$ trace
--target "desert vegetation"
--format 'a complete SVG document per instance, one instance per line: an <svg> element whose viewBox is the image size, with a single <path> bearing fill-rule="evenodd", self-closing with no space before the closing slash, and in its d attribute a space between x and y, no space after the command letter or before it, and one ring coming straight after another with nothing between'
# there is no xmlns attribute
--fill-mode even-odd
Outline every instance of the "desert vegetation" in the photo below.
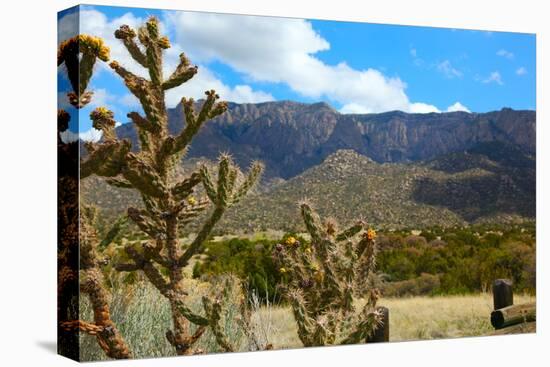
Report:
<svg viewBox="0 0 550 367"><path fill-rule="evenodd" d="M481 336L493 334L494 330L488 317L493 308L492 297L490 293L476 293L465 295L449 295L385 298L380 298L377 303L390 309L391 316L390 342ZM133 285L114 289L111 305L113 316L131 348L135 358L147 358L177 355L165 338L163 331L170 327L171 319L169 304L161 298L156 289L145 282L138 282ZM251 323L259 341L264 345L271 344L277 349L289 349L303 347L298 335L291 308L287 305L262 302L253 296ZM81 334L82 360L104 360L109 359L97 344L94 338L86 334ZM217 353L223 351L216 342L211 330L207 330L195 346L205 353ZM233 343L239 346L239 351L257 350L249 347L251 341L237 328L229 331L228 336ZM208 285L196 280L186 280L198 290L190 302L197 309L201 307L200 295ZM81 300L81 312L85 317L92 312L86 299ZM238 307L234 307L230 313L234 317L228 325L237 325L239 317ZM535 296L524 295L515 297L517 303L533 301Z"/></svg>
<svg viewBox="0 0 550 367"><path fill-rule="evenodd" d="M57 65L64 65L73 90L66 92L70 104L78 110L92 102L94 92L88 89L96 62L106 62L139 102L143 112L128 113L138 138L137 144L117 136L115 114L106 107L97 107L89 114L94 128L103 132L100 142L85 142L78 162L80 142L66 142L58 135L59 158L74 171L60 171L60 216L63 233L59 248L59 328L63 354L82 360L150 357L363 343L383 324L379 305L392 309L391 341L481 335L491 333L489 287L494 278L511 278L525 300L535 294L535 227L531 222L502 226L480 224L440 227L424 225L421 229L373 225L359 213L350 220L349 212L337 219L320 215L309 201L290 200L284 208L300 219L284 227L284 233L270 229L229 232L222 219L229 213L243 223L235 213L250 213L262 196L252 193L264 170L264 163L253 161L244 173L230 154L221 154L216 162L200 160L197 165L184 164L186 151L205 124L226 112L228 105L212 90L206 90L204 99L181 98L182 127L177 133L170 129L164 93L190 80L198 71L183 52L173 73L164 76L163 51L171 47L169 39L161 34L158 20L152 16L137 31L124 24L114 33L133 59L147 71L149 78L137 76L109 56L109 50L102 40L91 35L79 35L60 44ZM119 200L116 205L124 210L115 218L105 219L92 200L78 202L76 187L94 182L131 193L133 200ZM66 111L58 111L58 134L67 130L70 117ZM343 165L336 161L327 163L341 176ZM426 310L437 306L438 315L425 315ZM422 211L410 215L426 219ZM71 343L79 343L76 353ZM363 200L375 200L358 194Z"/></svg>

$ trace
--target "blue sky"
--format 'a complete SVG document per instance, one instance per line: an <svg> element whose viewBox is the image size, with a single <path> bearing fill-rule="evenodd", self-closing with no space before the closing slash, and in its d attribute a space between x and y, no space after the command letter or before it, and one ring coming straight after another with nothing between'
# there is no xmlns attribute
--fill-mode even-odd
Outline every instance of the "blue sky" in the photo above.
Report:
<svg viewBox="0 0 550 367"><path fill-rule="evenodd" d="M121 24L128 24L135 28L149 16L154 15L160 19L164 31L172 40L172 48L166 53L165 74L176 66L178 53L185 52L199 68L199 74L187 84L170 92L167 97L168 105L175 106L182 96L201 97L206 89L215 88L223 99L241 103L288 99L305 102L325 101L343 113L373 113L394 110L423 113L462 110L484 112L509 107L516 109L535 109L536 35L527 34L357 23L168 11L117 7L87 7L80 7L80 32L101 36L111 48L112 57L136 73L146 76L143 69L133 61L112 34ZM108 67L102 63L97 65L91 86L95 93L93 104L81 111L80 132L91 129L87 114L98 105L106 105L114 111L118 121L125 124L127 111L140 109L138 104ZM59 13L60 40L72 36L77 12L73 10ZM68 85L61 69L58 78L61 90Z"/></svg>

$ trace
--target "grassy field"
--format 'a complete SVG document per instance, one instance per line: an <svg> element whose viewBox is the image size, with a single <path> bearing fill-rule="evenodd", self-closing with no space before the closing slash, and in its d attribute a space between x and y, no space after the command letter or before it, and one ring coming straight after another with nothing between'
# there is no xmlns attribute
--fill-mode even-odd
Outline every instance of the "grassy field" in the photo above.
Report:
<svg viewBox="0 0 550 367"><path fill-rule="evenodd" d="M492 309L492 296L488 294L459 296L417 297L395 299L381 299L378 304L390 308L390 341L420 340L488 335L494 331L489 323L489 316ZM135 358L159 357L176 355L166 340L164 334L171 324L171 320L168 303L150 286L144 283L134 287L129 291L113 293L112 311L114 319L133 351ZM261 344L272 343L276 349L296 348L301 346L296 330L292 314L289 308L256 303L252 319L252 326ZM86 360L101 360L106 358L93 337L84 334L81 338L81 359ZM226 326L231 338L240 351L254 350L252 344L230 319L238 316L236 308L229 318ZM220 351L212 335L208 331L196 346L206 353L216 352ZM194 284L197 295L192 301L193 309L200 310L199 296L208 291L206 286ZM84 319L91 319L91 311L87 302L84 298L80 304ZM534 297L515 295L515 303L534 301Z"/></svg>

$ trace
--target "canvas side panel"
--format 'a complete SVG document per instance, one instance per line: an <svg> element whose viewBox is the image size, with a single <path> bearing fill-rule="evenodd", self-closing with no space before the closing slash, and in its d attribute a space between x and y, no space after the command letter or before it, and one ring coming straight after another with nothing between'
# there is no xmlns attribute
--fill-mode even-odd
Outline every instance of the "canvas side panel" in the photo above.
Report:
<svg viewBox="0 0 550 367"><path fill-rule="evenodd" d="M57 250L58 258L58 325L57 329L59 354L78 361L80 356L78 321L79 313L79 196L78 171L79 167L78 112L69 102L67 94L73 90L67 75L66 65L61 60L58 53L57 88L58 102L57 153L58 157L58 246ZM65 41L78 34L79 26L79 7L74 7L58 13L58 52Z"/></svg>

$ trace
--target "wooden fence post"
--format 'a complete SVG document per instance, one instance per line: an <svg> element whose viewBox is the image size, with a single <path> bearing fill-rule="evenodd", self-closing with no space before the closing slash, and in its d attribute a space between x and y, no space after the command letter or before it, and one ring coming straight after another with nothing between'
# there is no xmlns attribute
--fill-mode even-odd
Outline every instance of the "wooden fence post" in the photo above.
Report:
<svg viewBox="0 0 550 367"><path fill-rule="evenodd" d="M493 282L493 286L492 290L493 292L494 310L497 310L513 305L513 298L512 281L505 279L498 279Z"/></svg>
<svg viewBox="0 0 550 367"><path fill-rule="evenodd" d="M366 342L368 343L389 342L390 325L389 322L389 309L386 307L379 307L378 310L382 315L382 319L381 323L372 335L367 338Z"/></svg>

